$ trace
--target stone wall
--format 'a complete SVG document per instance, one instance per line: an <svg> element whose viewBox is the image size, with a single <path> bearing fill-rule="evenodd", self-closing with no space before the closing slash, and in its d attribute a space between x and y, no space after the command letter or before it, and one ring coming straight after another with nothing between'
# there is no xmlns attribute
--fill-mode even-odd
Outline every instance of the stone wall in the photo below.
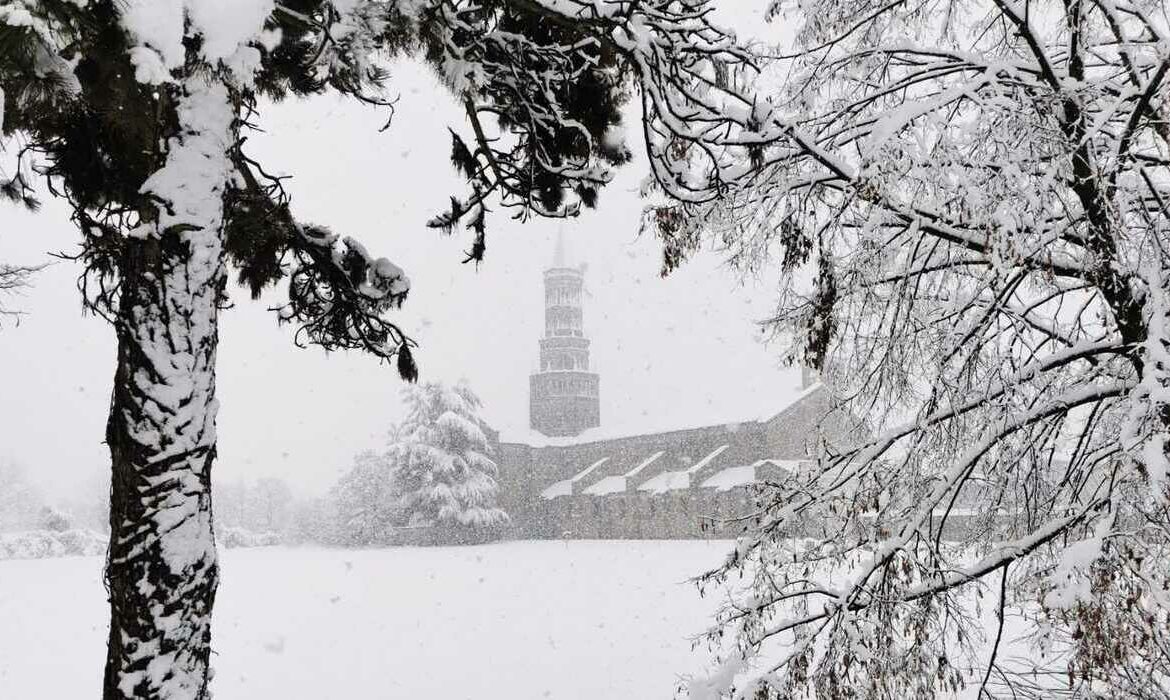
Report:
<svg viewBox="0 0 1170 700"><path fill-rule="evenodd" d="M535 446L518 443L497 444L501 506L513 517L512 536L523 539L567 538L636 539L736 537L745 524L726 522L752 513L754 487L742 486L722 491L700 486L703 481L723 469L753 464L763 459L806 461L813 450L827 405L824 390L813 387L770 419L559 445ZM597 495L584 492L602 479L627 475L655 453L663 454L640 472L627 478L624 491ZM653 493L638 488L664 472L687 472L688 487ZM554 484L571 479L604 458L604 462L579 481L572 482L567 495L544 499L540 493ZM699 464L714 453L709 463Z"/></svg>
<svg viewBox="0 0 1170 700"><path fill-rule="evenodd" d="M600 425L599 378L598 374L581 371L557 370L530 375L530 420L532 428L550 436L570 436Z"/></svg>
<svg viewBox="0 0 1170 700"><path fill-rule="evenodd" d="M709 489L682 490L657 494L612 494L601 496L589 495L546 499L530 504L517 514L515 534L524 538L541 539L716 539L734 538L743 532L743 525L725 523L734 516L742 516L751 511L752 495L747 487L720 492Z"/></svg>

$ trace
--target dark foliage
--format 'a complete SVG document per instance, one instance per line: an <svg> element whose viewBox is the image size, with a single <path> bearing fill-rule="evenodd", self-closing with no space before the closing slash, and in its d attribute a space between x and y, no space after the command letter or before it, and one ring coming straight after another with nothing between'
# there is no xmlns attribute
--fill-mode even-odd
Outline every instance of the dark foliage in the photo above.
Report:
<svg viewBox="0 0 1170 700"><path fill-rule="evenodd" d="M474 135L474 148L453 131L451 162L469 182L474 194L465 206L456 206L434 218L430 225L450 234L463 215L473 216L474 241L466 261L481 262L486 248L483 209L475 206L492 195L518 219L530 216L566 217L576 215L581 205L596 207L599 189L609 180L609 167L626 162L631 157L625 146L609 135L621 122L620 108L630 93L621 57L611 45L599 40L597 28L584 21L575 26L553 21L545 14L522 3L492 1L481 3L438 3L425 12L420 29L426 57L439 70L452 59L476 66L473 75L443 76L463 101Z"/></svg>
<svg viewBox="0 0 1170 700"><path fill-rule="evenodd" d="M28 144L18 153L16 174L0 183L0 195L34 209L39 203L32 188L38 176L50 193L67 199L84 240L77 257L87 268L80 282L87 308L110 319L116 309L120 272L128 251L127 231L154 218L159 203L140 193L143 182L165 162L164 140L175 132L177 85L148 86L136 80L126 35L119 25L115 0L96 0L83 10L67 0L41 3L49 18L72 43L61 55L79 54L73 87L61 74L42 70L45 59L61 60L31 27L0 26L0 86L4 92L4 134L22 133ZM348 247L338 255L321 239L308 234L292 216L281 182L245 155L240 142L234 160L248 185L230 190L225 201L225 251L241 282L256 299L266 287L290 277L290 301L279 318L302 324L298 339L327 348L358 348L390 360L398 346L411 341L381 314L401 302L405 293L389 293L390 281L378 278L365 256ZM264 55L254 88L237 90L233 96L241 108L241 126L253 127L258 97L304 96L334 90L372 104L390 106L372 94L387 76L352 56L353 50L328 37L328 29L338 16L328 2L289 0L269 20L268 27L281 30L282 41ZM415 43L412 23L394 5L388 7L381 48L391 54L408 49ZM338 52L329 72L321 76L312 62L327 48Z"/></svg>

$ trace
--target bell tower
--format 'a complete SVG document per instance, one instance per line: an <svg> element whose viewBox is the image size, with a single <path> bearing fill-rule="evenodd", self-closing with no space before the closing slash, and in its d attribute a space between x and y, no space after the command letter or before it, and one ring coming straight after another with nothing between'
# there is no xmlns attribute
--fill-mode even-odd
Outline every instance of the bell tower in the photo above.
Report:
<svg viewBox="0 0 1170 700"><path fill-rule="evenodd" d="M559 232L557 239L553 263L544 273L545 313L545 330L540 342L540 370L530 376L530 427L547 436L573 436L600 424L599 397L599 375L590 371L589 356L590 341L584 334L582 322L582 307L584 266L571 267L567 261L564 234Z"/></svg>

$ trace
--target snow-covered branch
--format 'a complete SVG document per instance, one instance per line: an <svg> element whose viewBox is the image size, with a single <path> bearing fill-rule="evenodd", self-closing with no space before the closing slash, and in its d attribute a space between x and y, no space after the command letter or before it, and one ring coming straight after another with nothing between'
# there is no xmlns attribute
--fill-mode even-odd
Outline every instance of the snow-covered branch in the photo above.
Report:
<svg viewBox="0 0 1170 700"><path fill-rule="evenodd" d="M1068 610L1045 607L1043 619L1066 635L1077 684L1122 677L1168 679L1154 662L1168 635L1149 631L1128 653L1108 655L1104 629L1156 630L1170 615L1149 582L1166 578L1146 557L1170 557L1165 479L1170 416L1166 401L1165 283L1170 251L1170 148L1162 109L1167 95L1165 25L1140 7L1103 2L1023 4L993 0L971 7L944 0L918 5L860 0L825 0L812 5L775 2L773 13L800 19L796 50L772 53L761 65L777 108L766 123L784 136L769 146L762 169L700 212L701 225L677 226L673 217L650 217L668 243L668 262L696 246L703 225L746 272L778 261L788 274L767 327L794 346L791 357L820 366L836 398L818 470L762 494L758 526L723 566L700 580L709 586L742 571L753 581L751 603L729 607L709 640L731 632L741 653L774 659L779 635L795 645L787 663L758 680L781 697L830 692L835 684L859 683L897 695L918 687L911 673L936 674L936 693L955 677L921 654L947 658L963 645L943 633L945 620L964 616L952 586L994 576L1011 561L1007 609L1041 605L1045 587L1062 585L1064 553L1102 527L1100 554L1078 568L1095 591ZM817 607L827 584L809 571L850 571L845 597L860 609ZM923 664L900 666L857 639L870 633L896 646L908 635L917 639L912 656ZM1091 578L1099 565L1133 573L1106 580ZM1150 604L1126 613L1124 595L1138 595ZM803 546L785 541L793 531L817 534ZM1010 687L1014 677L998 666L995 675Z"/></svg>

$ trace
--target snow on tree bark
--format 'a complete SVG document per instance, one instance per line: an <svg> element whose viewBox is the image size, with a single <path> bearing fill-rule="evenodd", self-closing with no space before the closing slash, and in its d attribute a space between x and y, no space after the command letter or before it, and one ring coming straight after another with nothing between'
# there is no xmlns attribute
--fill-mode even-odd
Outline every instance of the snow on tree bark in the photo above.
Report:
<svg viewBox="0 0 1170 700"><path fill-rule="evenodd" d="M227 152L233 142L235 114L226 88L199 75L186 79L177 109L179 134L170 140L166 164L143 187L162 200L158 220L140 227L124 254L119 312L115 324L118 340L118 366L107 432L113 467L110 522L111 536L106 575L111 605L111 621L104 698L208 698L211 613L219 575L212 526L211 471L216 449L215 371L218 311L225 279L223 256L223 195L228 176Z"/></svg>

